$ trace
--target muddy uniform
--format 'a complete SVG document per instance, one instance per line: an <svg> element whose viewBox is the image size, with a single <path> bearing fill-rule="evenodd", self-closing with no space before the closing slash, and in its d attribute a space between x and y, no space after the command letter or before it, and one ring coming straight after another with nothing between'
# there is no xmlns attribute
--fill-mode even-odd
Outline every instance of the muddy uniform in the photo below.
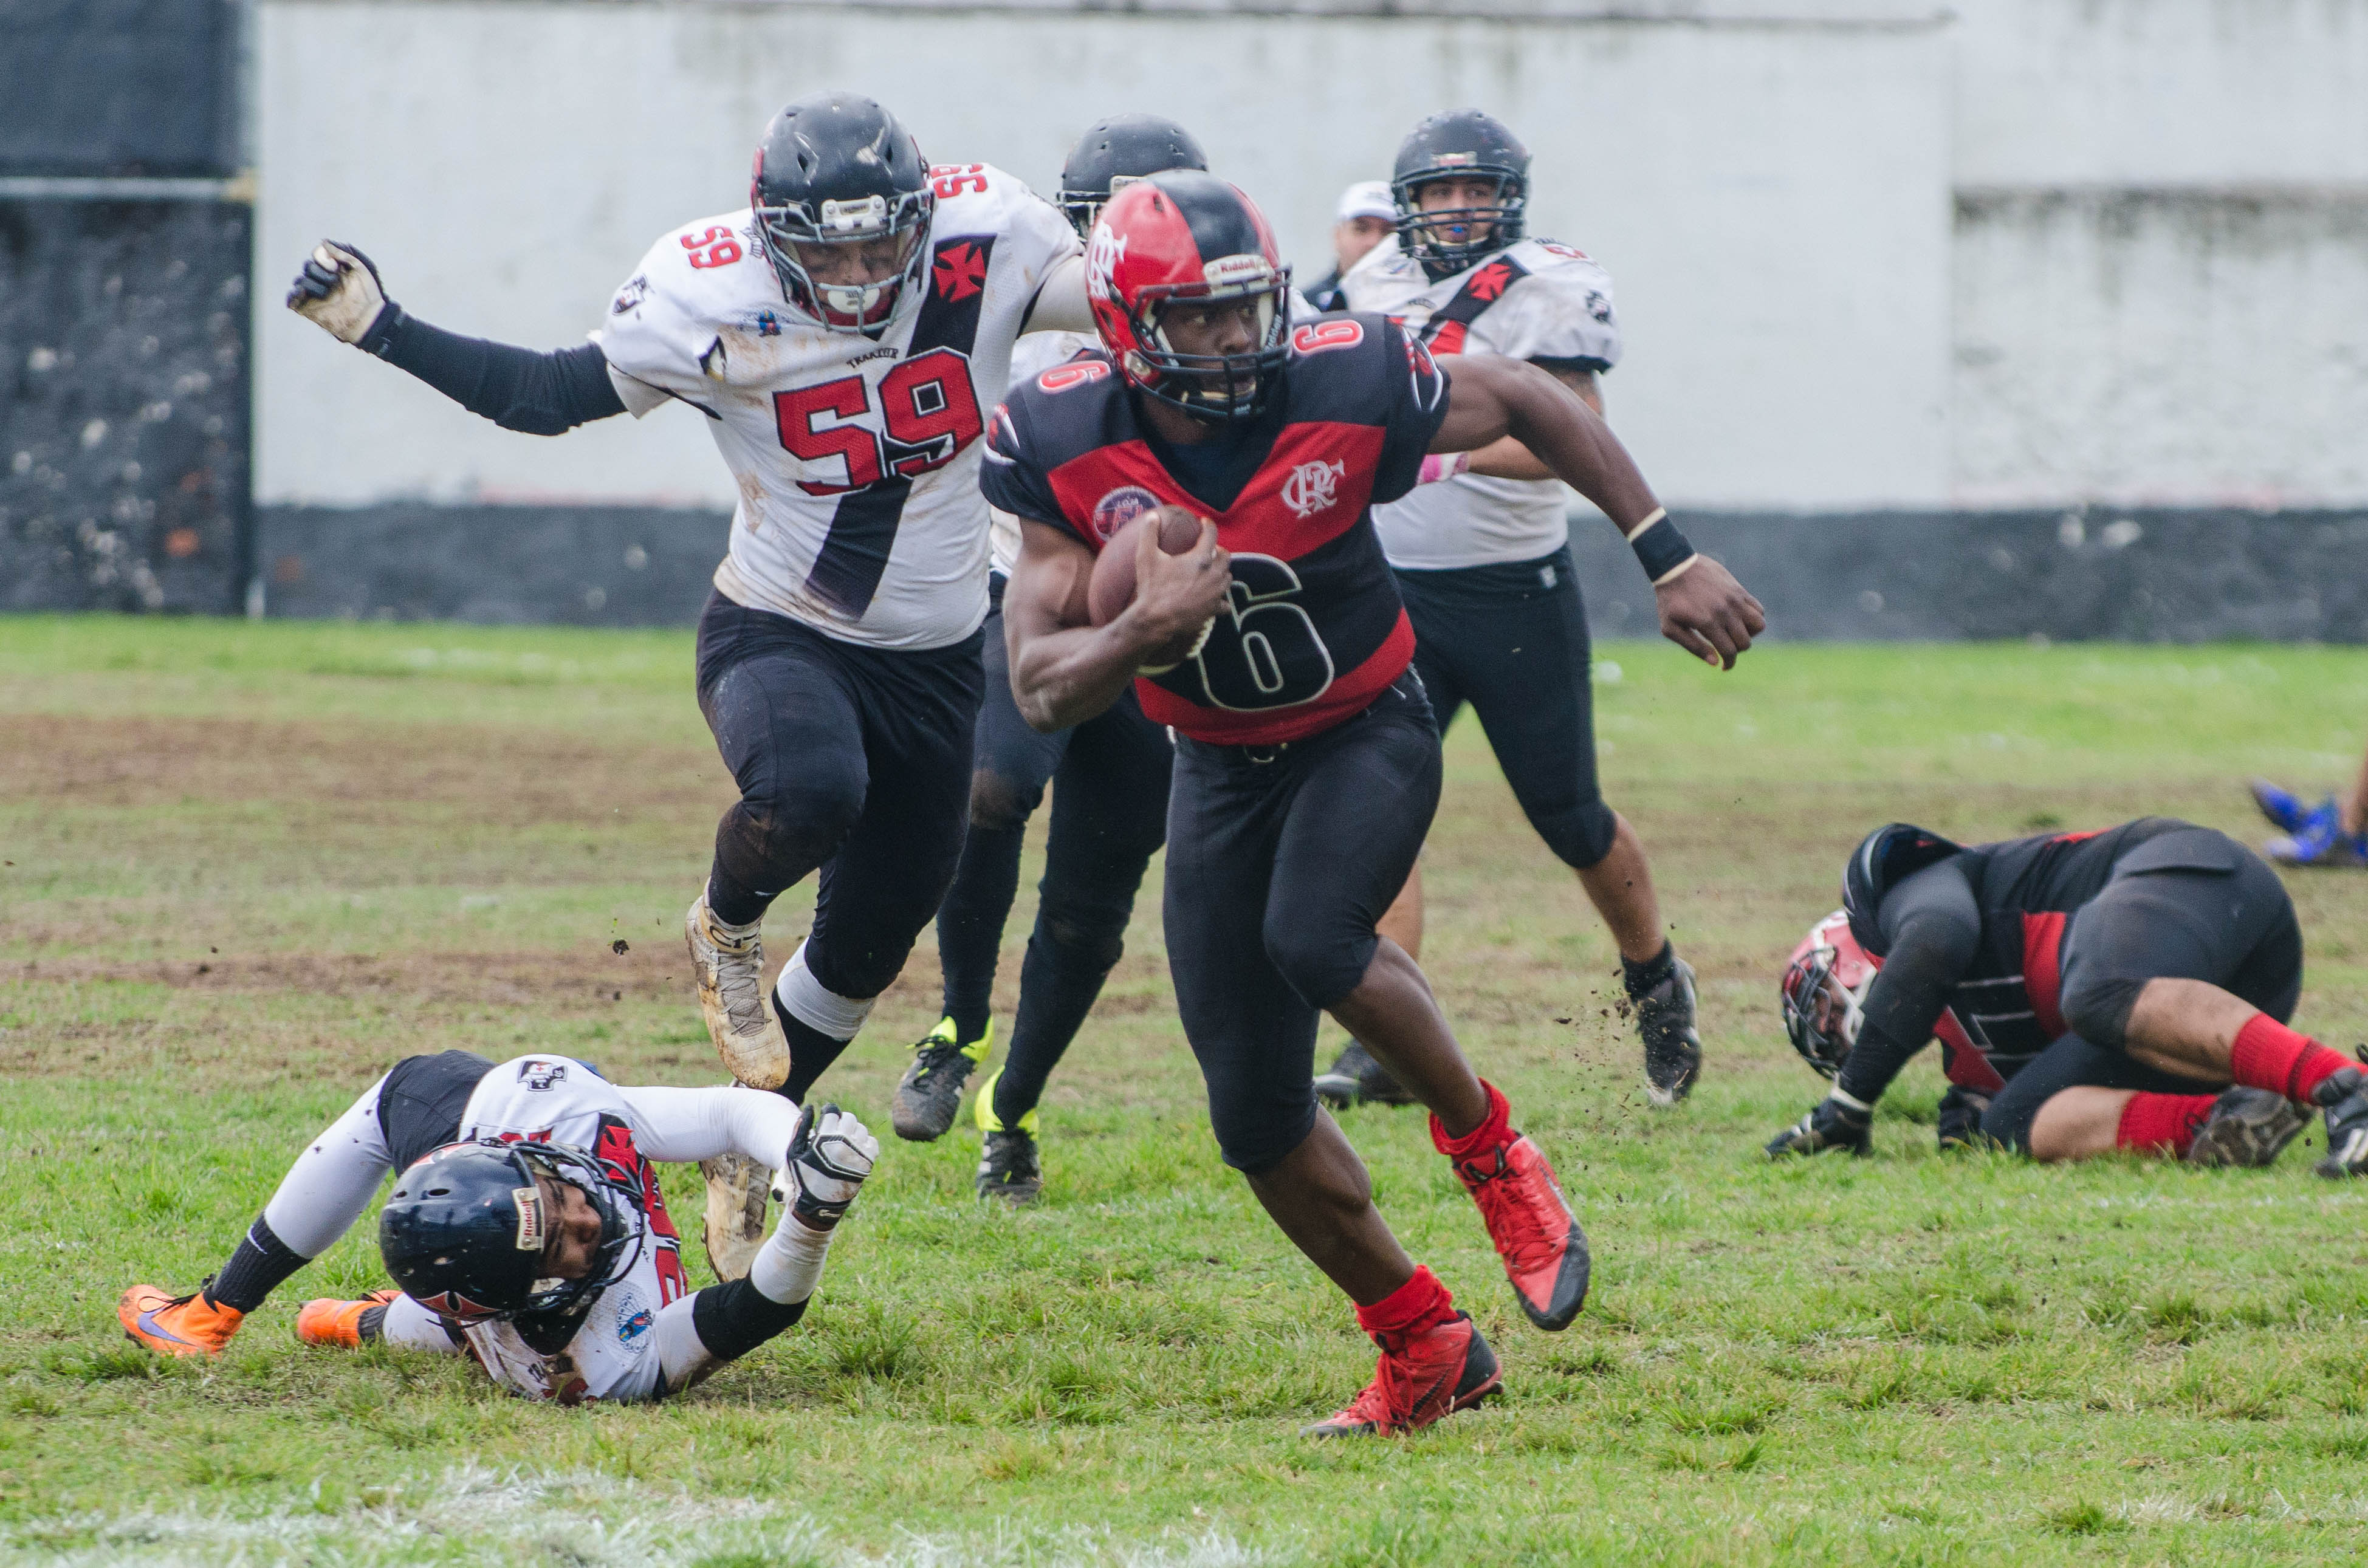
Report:
<svg viewBox="0 0 2368 1568"><path fill-rule="evenodd" d="M1067 529L1097 553L1129 519L1165 503L1212 518L1232 561L1232 595L1196 657L1135 683L1144 713L1178 733L1167 827L1165 924L1179 1013L1209 1087L1212 1122L1226 1162L1253 1174L1270 1167L1305 1138L1315 1120L1312 1059L1317 1016L1360 983L1376 946L1375 924L1405 881L1437 804L1440 760L1429 708L1409 670L1415 640L1372 522L1372 507L1406 494L1446 411L1446 381L1426 350L1382 316L1332 315L1293 328L1290 354L1264 415L1201 446L1169 446L1150 430L1108 359L1095 355L1052 369L1016 392L993 423L982 483L996 506Z"/></svg>
<svg viewBox="0 0 2368 1568"><path fill-rule="evenodd" d="M639 415L676 399L700 408L740 491L729 547L698 630L698 697L743 798L719 829L711 902L723 921L748 924L782 891L820 868L815 918L802 966L825 991L846 1000L875 997L894 978L951 881L965 832L975 722L984 685L979 629L988 611L988 520L975 476L985 415L1008 387L1013 347L1047 275L1078 247L1062 215L1008 174L977 165L939 166L922 298L875 333L832 332L788 310L744 210L696 222L657 241L594 335L630 408ZM800 1061L788 1088L802 1094L816 1066ZM804 1018L834 1038L846 1034L843 1018Z"/></svg>

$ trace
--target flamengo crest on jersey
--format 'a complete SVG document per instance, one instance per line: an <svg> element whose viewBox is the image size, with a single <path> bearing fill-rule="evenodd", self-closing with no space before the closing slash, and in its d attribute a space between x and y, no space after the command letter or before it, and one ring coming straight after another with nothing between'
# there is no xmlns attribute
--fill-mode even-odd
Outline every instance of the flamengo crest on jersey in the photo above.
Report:
<svg viewBox="0 0 2368 1568"><path fill-rule="evenodd" d="M983 165L938 166L926 290L877 336L829 331L792 311L754 242L747 209L697 222L661 238L615 297L605 323L593 334L638 415L673 397L700 407L740 493L727 557L716 572L716 587L737 604L787 614L840 640L884 648L929 649L955 643L975 630L986 612L987 519L975 478L985 414L1006 392L1014 341L1047 273L1079 248L1062 215L1012 176Z"/></svg>
<svg viewBox="0 0 2368 1568"><path fill-rule="evenodd" d="M580 1325L564 1346L549 1355L532 1348L511 1322L472 1324L464 1331L489 1374L513 1393L572 1404L589 1400L630 1401L650 1398L659 1388L659 1366L653 1331L658 1311L689 1292L677 1232L665 1206L654 1168L635 1145L628 1103L616 1088L580 1062L562 1057L528 1056L497 1065L480 1081L462 1111L458 1137L551 1142L589 1151L618 1184L633 1194L645 1228L638 1258L624 1278L592 1296Z"/></svg>
<svg viewBox="0 0 2368 1568"><path fill-rule="evenodd" d="M1592 360L1606 368L1618 364L1622 347L1609 274L1579 250L1550 241L1526 239L1437 284L1387 238L1341 280L1350 309L1388 313L1420 334L1435 353L1486 352L1524 359ZM1401 501L1376 510L1375 520L1392 564L1409 569L1432 570L1536 560L1566 542L1568 494L1557 481L1507 480L1468 473L1419 489Z"/></svg>

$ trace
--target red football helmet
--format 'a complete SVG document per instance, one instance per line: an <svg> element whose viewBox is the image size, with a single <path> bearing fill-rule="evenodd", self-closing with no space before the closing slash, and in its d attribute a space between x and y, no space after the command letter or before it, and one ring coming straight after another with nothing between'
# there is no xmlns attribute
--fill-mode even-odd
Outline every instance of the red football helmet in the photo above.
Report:
<svg viewBox="0 0 2368 1568"><path fill-rule="evenodd" d="M1087 246L1086 273L1089 301L1101 341L1131 386L1199 418L1219 422L1253 416L1261 412L1287 358L1290 276L1268 223L1249 199L1235 187L1201 170L1167 170L1124 186L1105 205ZM1248 353L1188 354L1173 347L1161 317L1171 303L1253 301L1257 342Z"/></svg>
<svg viewBox="0 0 2368 1568"><path fill-rule="evenodd" d="M1788 1037L1796 1051L1822 1077L1835 1078L1854 1046L1862 1020L1862 1006L1882 961L1867 953L1851 933L1847 911L1838 910L1819 921L1794 949L1782 981L1782 1005Z"/></svg>

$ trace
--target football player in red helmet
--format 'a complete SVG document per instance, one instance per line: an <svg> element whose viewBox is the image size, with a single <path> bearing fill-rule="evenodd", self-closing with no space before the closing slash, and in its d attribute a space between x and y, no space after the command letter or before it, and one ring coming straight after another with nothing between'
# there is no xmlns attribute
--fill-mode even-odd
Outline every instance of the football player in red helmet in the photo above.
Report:
<svg viewBox="0 0 2368 1568"><path fill-rule="evenodd" d="M1782 982L1784 1017L1796 1050L1836 1085L1827 1099L1767 1145L1770 1157L1841 1149L1869 1153L1873 1106L1909 1057L1935 1038L1972 1137L2051 1162L2126 1151L2171 1154L2203 1165L2266 1165L2323 1108L2330 1153L2317 1167L2328 1177L2368 1174L2368 1076L2349 1059L2287 1027L2301 994L2302 939L2291 901L2270 866L2224 835L2169 818L2143 818L2111 828L1963 846L1910 824L1892 824L1869 835L1846 865L1843 910L1821 922L1795 951Z"/></svg>
<svg viewBox="0 0 2368 1568"><path fill-rule="evenodd" d="M1168 824L1164 921L1179 1016L1204 1075L1219 1147L1284 1232L1349 1298L1382 1354L1374 1382L1312 1435L1405 1432L1474 1404L1499 1386L1496 1357L1438 1279L1406 1255L1377 1211L1364 1165L1315 1100L1313 1055L1318 1015L1327 1011L1366 1043L1431 1111L1431 1136L1475 1201L1526 1315L1548 1331L1566 1326L1584 1302L1588 1244L1543 1153L1512 1128L1507 1096L1474 1074L1418 967L1376 924L1405 880L1439 801L1439 737L1412 661L1414 637L1372 522L1372 508L1412 489L1430 451L1463 452L1515 433L1656 556L1667 633L1714 663L1730 664L1762 627L1758 606L1724 569L1686 546L1608 428L1541 369L1490 357L1440 363L1385 315L1328 314L1292 326L1285 318L1289 279L1266 222L1242 192L1203 173L1171 170L1117 191L1087 243L1085 280L1103 349L1016 388L991 422L982 484L991 503L1021 519L1021 554L1004 600L1014 698L1031 724L1046 732L1091 718L1132 686L1146 715L1178 734ZM1117 536L1135 550L1136 594L1116 619L1093 626L1087 591L1098 554ZM1121 534L1122 521L1155 505L1201 517L1201 539L1182 556L1163 553L1156 528Z"/></svg>

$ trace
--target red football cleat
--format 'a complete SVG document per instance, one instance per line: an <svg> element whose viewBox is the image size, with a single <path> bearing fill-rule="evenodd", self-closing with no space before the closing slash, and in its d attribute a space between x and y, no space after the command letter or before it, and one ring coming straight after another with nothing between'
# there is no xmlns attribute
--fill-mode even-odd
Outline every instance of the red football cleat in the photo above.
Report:
<svg viewBox="0 0 2368 1568"><path fill-rule="evenodd" d="M1521 1135L1478 1154L1452 1159L1454 1170L1475 1201L1524 1312L1541 1329L1556 1332L1567 1326L1581 1311L1589 1281L1590 1260L1586 1234L1559 1189L1550 1164L1531 1140Z"/></svg>
<svg viewBox="0 0 2368 1568"><path fill-rule="evenodd" d="M1428 1426L1452 1414L1473 1407L1500 1389L1502 1379L1497 1360L1466 1312L1458 1312L1444 1321L1411 1334L1378 1333L1372 1336L1382 1351L1374 1378L1351 1404L1325 1421L1303 1428L1302 1437L1396 1436Z"/></svg>
<svg viewBox="0 0 2368 1568"><path fill-rule="evenodd" d="M364 1315L373 1307L383 1307L401 1298L401 1290L382 1288L359 1300L315 1299L302 1304L293 1331L302 1344L358 1349L365 1341L363 1327Z"/></svg>

